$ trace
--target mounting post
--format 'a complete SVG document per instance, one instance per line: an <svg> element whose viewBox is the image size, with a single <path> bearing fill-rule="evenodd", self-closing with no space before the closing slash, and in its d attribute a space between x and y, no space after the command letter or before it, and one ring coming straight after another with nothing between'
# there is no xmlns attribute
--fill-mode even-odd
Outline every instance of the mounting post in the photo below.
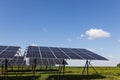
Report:
<svg viewBox="0 0 120 80"><path fill-rule="evenodd" d="M86 62L84 68L82 72L82 75L84 75L86 69L87 80L88 79L89 73L89 67L91 67L96 73L97 75L98 73L95 69L91 64L90 62L92 61L86 60Z"/></svg>
<svg viewBox="0 0 120 80"><path fill-rule="evenodd" d="M65 61L64 58L62 63L63 71L63 75L64 77L65 69Z"/></svg>
<svg viewBox="0 0 120 80"><path fill-rule="evenodd" d="M37 59L34 59L34 64L32 66L33 74L34 80L35 80L35 75L36 69Z"/></svg>

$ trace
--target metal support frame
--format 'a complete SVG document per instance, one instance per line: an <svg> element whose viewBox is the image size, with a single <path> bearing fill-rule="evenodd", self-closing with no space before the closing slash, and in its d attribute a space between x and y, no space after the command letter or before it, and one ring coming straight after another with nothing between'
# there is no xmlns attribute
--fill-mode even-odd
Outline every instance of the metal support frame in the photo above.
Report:
<svg viewBox="0 0 120 80"><path fill-rule="evenodd" d="M60 77L62 72L63 77L65 74L65 60L63 59L61 67L59 64L59 80L62 78Z"/></svg>
<svg viewBox="0 0 120 80"><path fill-rule="evenodd" d="M62 63L63 73L63 77L65 73L65 61L64 58Z"/></svg>
<svg viewBox="0 0 120 80"><path fill-rule="evenodd" d="M35 80L35 75L36 71L37 59L34 59L34 64L32 66L33 77L34 79Z"/></svg>
<svg viewBox="0 0 120 80"><path fill-rule="evenodd" d="M4 77L4 79L8 77L8 64L12 69L13 71L13 68L9 63L7 59L5 59L4 62L4 64L2 64L2 69ZM16 76L18 75L16 74L15 72Z"/></svg>
<svg viewBox="0 0 120 80"><path fill-rule="evenodd" d="M45 67L46 71L48 68L47 64Z"/></svg>
<svg viewBox="0 0 120 80"><path fill-rule="evenodd" d="M97 75L98 73L94 67L92 66L90 62L92 61L90 60L91 61L87 60L86 61L84 68L82 72L82 75L84 75L86 69L86 74L88 77L89 73L89 67L91 67L96 73Z"/></svg>
<svg viewBox="0 0 120 80"><path fill-rule="evenodd" d="M8 61L9 60L5 59L4 71L4 80L7 76L8 78L8 70L7 72Z"/></svg>

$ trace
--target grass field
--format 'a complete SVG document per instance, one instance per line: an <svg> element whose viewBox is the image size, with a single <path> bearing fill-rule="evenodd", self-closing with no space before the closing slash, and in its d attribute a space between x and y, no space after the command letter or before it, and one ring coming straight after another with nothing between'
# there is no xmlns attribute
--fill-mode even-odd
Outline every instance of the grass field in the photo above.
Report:
<svg viewBox="0 0 120 80"><path fill-rule="evenodd" d="M33 79L38 80L120 80L120 68L114 67L95 67L95 68L99 74L96 74L94 70L91 68L89 68L89 74L88 76L84 75L86 74L82 75L83 67L66 67L65 69L65 73L64 77L62 74L60 77L58 67L53 67L46 70L44 66L42 69L39 67L36 68L35 78L33 75L33 72L31 71L31 67L24 67L22 71L22 68L19 68L19 71L17 67L14 67L13 70L10 68L8 68L7 72L2 74L2 70L1 69L0 80L35 80Z"/></svg>

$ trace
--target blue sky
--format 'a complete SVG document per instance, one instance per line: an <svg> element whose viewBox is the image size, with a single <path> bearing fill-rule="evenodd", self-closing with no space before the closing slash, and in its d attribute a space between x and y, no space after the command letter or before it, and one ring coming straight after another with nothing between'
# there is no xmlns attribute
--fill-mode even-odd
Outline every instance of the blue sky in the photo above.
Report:
<svg viewBox="0 0 120 80"><path fill-rule="evenodd" d="M85 48L93 51L99 54L100 55L107 57L111 61L105 63L101 62L101 65L107 64L110 65L115 65L120 62L120 48L120 30L120 21L120 0L0 0L0 45L16 45L20 46L24 49L27 46L31 44L35 44L43 46L51 46L66 47ZM93 39L88 39L88 37L90 37ZM109 33L105 35L104 33ZM97 34L102 34L100 35L95 35ZM87 35L87 31L89 32Z"/></svg>

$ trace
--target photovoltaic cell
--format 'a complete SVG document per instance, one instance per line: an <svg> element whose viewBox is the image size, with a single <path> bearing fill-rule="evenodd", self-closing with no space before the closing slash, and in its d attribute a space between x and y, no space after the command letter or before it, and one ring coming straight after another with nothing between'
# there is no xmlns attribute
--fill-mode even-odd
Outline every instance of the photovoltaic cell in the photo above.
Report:
<svg viewBox="0 0 120 80"><path fill-rule="evenodd" d="M0 46L0 51L4 50L4 49L8 47L6 46Z"/></svg>
<svg viewBox="0 0 120 80"><path fill-rule="evenodd" d="M35 59L36 59L36 64L40 66L52 66L64 64L61 62L63 62L63 59L47 59L46 57L46 59L34 58L30 58L29 61L30 66L31 65L35 65ZM64 63L66 66L67 64L67 62L65 60Z"/></svg>
<svg viewBox="0 0 120 80"><path fill-rule="evenodd" d="M93 57L94 59L99 60L107 60L107 59L99 55L92 52L85 49L77 49L80 51L86 54L88 54L88 55Z"/></svg>
<svg viewBox="0 0 120 80"><path fill-rule="evenodd" d="M67 54L70 58L71 59L82 59L82 57L77 54L76 53L71 51L70 49L66 48L60 48L61 50L65 52L65 54Z"/></svg>
<svg viewBox="0 0 120 80"><path fill-rule="evenodd" d="M55 58L55 57L51 51L48 47L39 47L40 49L42 59L43 58Z"/></svg>
<svg viewBox="0 0 120 80"><path fill-rule="evenodd" d="M20 47L16 46L0 46L0 58L13 58L17 52L18 50L19 52Z"/></svg>
<svg viewBox="0 0 120 80"><path fill-rule="evenodd" d="M25 66L26 64L25 60L24 62L24 57L18 56L15 57L11 59L7 59L9 67L10 66ZM0 59L0 63L1 67L3 65L5 65L5 59Z"/></svg>
<svg viewBox="0 0 120 80"><path fill-rule="evenodd" d="M40 57L40 55L39 48L35 46L34 47L30 46L28 48L26 57Z"/></svg>
<svg viewBox="0 0 120 80"><path fill-rule="evenodd" d="M55 48L49 47L55 55L57 58L69 59L69 57L62 51L58 48Z"/></svg>
<svg viewBox="0 0 120 80"><path fill-rule="evenodd" d="M87 53L87 54L81 51L81 49L77 50L79 49L72 49L71 47L71 51L75 52L77 54L83 58L81 59L88 59L95 60L95 58L93 58L93 57L88 54L90 53Z"/></svg>

